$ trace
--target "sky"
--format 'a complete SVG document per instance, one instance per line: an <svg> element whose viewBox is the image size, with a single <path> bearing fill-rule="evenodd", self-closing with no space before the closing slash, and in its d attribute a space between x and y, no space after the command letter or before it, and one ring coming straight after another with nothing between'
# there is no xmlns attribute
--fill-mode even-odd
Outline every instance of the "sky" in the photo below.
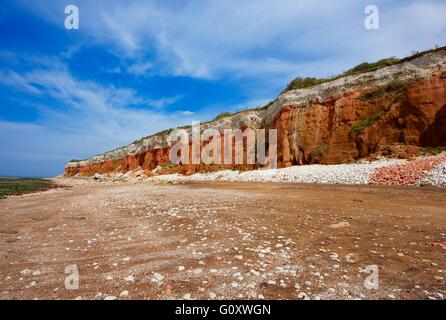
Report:
<svg viewBox="0 0 446 320"><path fill-rule="evenodd" d="M195 120L206 121L223 112L232 112L264 105L278 95L290 80L298 76L328 77L337 74L365 61L372 61L391 56L402 57L446 43L446 0L407 1L317 0L310 1L288 0L193 0L145 1L55 0L0 0L0 176L49 177L62 173L65 163L72 159L81 159L125 145L134 140L162 130L188 124ZM371 4L379 8L379 30L367 30L364 26L366 6ZM65 29L66 5L77 5L79 12L79 30Z"/></svg>

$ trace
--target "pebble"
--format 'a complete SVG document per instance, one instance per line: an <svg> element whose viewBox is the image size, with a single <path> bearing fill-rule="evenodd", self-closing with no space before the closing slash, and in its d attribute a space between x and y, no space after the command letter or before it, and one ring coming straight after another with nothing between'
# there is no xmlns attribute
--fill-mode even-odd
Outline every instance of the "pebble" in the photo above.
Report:
<svg viewBox="0 0 446 320"><path fill-rule="evenodd" d="M185 294L183 297L184 300L191 300L191 294Z"/></svg>
<svg viewBox="0 0 446 320"><path fill-rule="evenodd" d="M163 281L165 277L159 273L154 273L152 281L157 282L161 282Z"/></svg>
<svg viewBox="0 0 446 320"><path fill-rule="evenodd" d="M341 222L339 223L333 224L329 226L331 229L335 229L347 227L350 227L350 223L348 222Z"/></svg>
<svg viewBox="0 0 446 320"><path fill-rule="evenodd" d="M304 300L308 300L308 297L306 293L302 292L301 292L298 294L298 298Z"/></svg>
<svg viewBox="0 0 446 320"><path fill-rule="evenodd" d="M202 269L195 269L194 271L193 269L193 274L197 275L202 273Z"/></svg>

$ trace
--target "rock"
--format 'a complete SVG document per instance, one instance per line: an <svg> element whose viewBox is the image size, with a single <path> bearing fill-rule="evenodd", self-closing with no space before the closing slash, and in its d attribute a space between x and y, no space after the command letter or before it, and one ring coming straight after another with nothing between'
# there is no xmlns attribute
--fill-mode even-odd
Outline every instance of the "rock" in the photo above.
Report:
<svg viewBox="0 0 446 320"><path fill-rule="evenodd" d="M255 270L250 270L250 273L254 275L255 276L259 276L260 274L260 272Z"/></svg>
<svg viewBox="0 0 446 320"><path fill-rule="evenodd" d="M102 181L104 180L104 176L100 174L96 173L95 175L94 173L93 179L96 181Z"/></svg>
<svg viewBox="0 0 446 320"><path fill-rule="evenodd" d="M209 292L209 298L211 299L215 299L217 295L213 292Z"/></svg>
<svg viewBox="0 0 446 320"><path fill-rule="evenodd" d="M184 300L191 300L191 294L185 294L183 297Z"/></svg>
<svg viewBox="0 0 446 320"><path fill-rule="evenodd" d="M133 283L134 281L134 277L131 275L130 275L124 279L127 283L128 282Z"/></svg>
<svg viewBox="0 0 446 320"><path fill-rule="evenodd" d="M112 300L116 300L117 298L114 296L107 296L103 299L105 300L112 301Z"/></svg>
<svg viewBox="0 0 446 320"><path fill-rule="evenodd" d="M184 271L185 269L185 267L183 266L179 266L178 269L178 271Z"/></svg>
<svg viewBox="0 0 446 320"><path fill-rule="evenodd" d="M339 261L339 255L336 253L332 253L331 252L330 257L333 261Z"/></svg>
<svg viewBox="0 0 446 320"><path fill-rule="evenodd" d="M127 290L125 290L121 292L119 296L122 298L124 297L128 297L129 293Z"/></svg>
<svg viewBox="0 0 446 320"><path fill-rule="evenodd" d="M154 273L152 280L152 281L157 282L161 282L163 281L165 277L162 275L158 273Z"/></svg>
<svg viewBox="0 0 446 320"><path fill-rule="evenodd" d="M334 229L341 228L350 227L350 223L348 222L341 222L339 223L333 224L329 226L330 228Z"/></svg>
<svg viewBox="0 0 446 320"><path fill-rule="evenodd" d="M27 276L32 274L33 272L33 271L29 269L25 269L20 272L22 275L23 275Z"/></svg>
<svg viewBox="0 0 446 320"><path fill-rule="evenodd" d="M302 300L309 300L309 299L306 293L302 292L301 291L298 295L298 298Z"/></svg>

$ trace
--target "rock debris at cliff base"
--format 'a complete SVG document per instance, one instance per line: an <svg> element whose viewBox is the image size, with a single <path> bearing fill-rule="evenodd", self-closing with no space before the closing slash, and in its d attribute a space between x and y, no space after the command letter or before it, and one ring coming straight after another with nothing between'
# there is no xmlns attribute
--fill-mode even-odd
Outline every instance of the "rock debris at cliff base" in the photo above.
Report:
<svg viewBox="0 0 446 320"><path fill-rule="evenodd" d="M313 165L295 166L282 169L275 169L247 171L227 170L208 173L198 173L191 175L172 174L155 176L147 176L145 170L136 170L125 173L97 174L91 177L77 176L73 178L78 181L89 180L100 182L119 182L126 181L130 182L147 181L176 183L181 182L216 182L220 181L233 182L272 182L334 184L353 184L357 185L372 184L395 185L431 185L441 187L446 187L446 177L444 168L446 163L446 151L436 156L423 156L411 160L383 158L372 162L364 161L356 163L335 165Z"/></svg>

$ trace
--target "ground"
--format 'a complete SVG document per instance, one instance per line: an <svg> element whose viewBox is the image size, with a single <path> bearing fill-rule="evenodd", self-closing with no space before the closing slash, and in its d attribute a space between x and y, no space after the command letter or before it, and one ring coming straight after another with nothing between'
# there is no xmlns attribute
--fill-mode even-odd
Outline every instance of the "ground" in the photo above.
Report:
<svg viewBox="0 0 446 320"><path fill-rule="evenodd" d="M88 183L31 194L0 199L0 299L232 299L443 299L446 294L446 250L431 243L446 243L446 190L432 187L318 185L229 182L169 184L146 183ZM79 290L65 289L65 268L75 264L79 271ZM369 275L364 269L371 265L379 266L378 289L366 289L363 283Z"/></svg>

